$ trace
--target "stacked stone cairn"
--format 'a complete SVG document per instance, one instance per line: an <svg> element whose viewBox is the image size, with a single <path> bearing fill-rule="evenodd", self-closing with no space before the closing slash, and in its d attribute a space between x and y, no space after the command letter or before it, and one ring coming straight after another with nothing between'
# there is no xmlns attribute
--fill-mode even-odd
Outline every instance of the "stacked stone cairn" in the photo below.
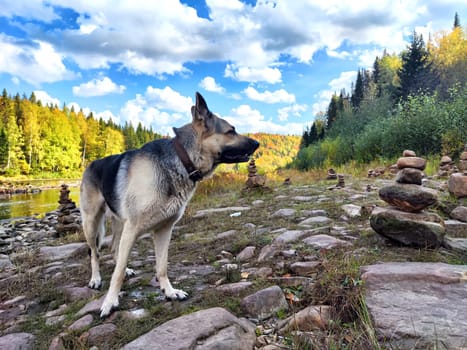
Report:
<svg viewBox="0 0 467 350"><path fill-rule="evenodd" d="M248 168L248 177L245 185L245 189L262 188L264 188L266 180L265 177L257 174L257 168L255 163L255 159L252 158L249 163Z"/></svg>
<svg viewBox="0 0 467 350"><path fill-rule="evenodd" d="M447 183L449 192L453 195L458 198L462 198L467 197L467 144L466 144L463 151L460 156L459 167L460 172L452 173L449 178Z"/></svg>
<svg viewBox="0 0 467 350"><path fill-rule="evenodd" d="M458 171L458 169L450 157L445 155L446 156L442 156L438 172L438 176L442 177L446 177Z"/></svg>
<svg viewBox="0 0 467 350"><path fill-rule="evenodd" d="M326 179L329 180L333 180L337 179L337 174L334 169L331 168L329 169L328 170Z"/></svg>
<svg viewBox="0 0 467 350"><path fill-rule="evenodd" d="M75 203L69 198L70 191L66 184L62 184L60 191L59 204L57 223L55 228L58 236L60 236L71 232L75 232L80 231L81 227L75 214L76 214L78 210Z"/></svg>
<svg viewBox="0 0 467 350"><path fill-rule="evenodd" d="M405 150L402 157L398 159L397 164L399 170L396 176L394 184L383 187L379 190L379 197L392 207L386 208L378 208L374 209L370 218L371 227L379 234L386 238L404 245L426 248L440 246L443 241L445 233L445 228L443 219L435 213L425 212L424 209L436 203L438 198L437 191L422 186L423 171L426 165L426 160L416 156L414 152Z"/></svg>
<svg viewBox="0 0 467 350"><path fill-rule="evenodd" d="M460 156L459 169L462 173L463 172L467 171L467 144L465 144L464 149Z"/></svg>
<svg viewBox="0 0 467 350"><path fill-rule="evenodd" d="M385 168L383 167L378 167L374 169L369 169L367 175L368 178L372 178L379 177L385 173Z"/></svg>

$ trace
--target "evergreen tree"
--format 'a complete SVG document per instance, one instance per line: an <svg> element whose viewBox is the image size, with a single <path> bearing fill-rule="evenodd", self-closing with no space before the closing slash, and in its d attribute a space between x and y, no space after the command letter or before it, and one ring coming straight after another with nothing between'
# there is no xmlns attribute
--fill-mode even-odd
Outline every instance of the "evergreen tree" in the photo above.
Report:
<svg viewBox="0 0 467 350"><path fill-rule="evenodd" d="M334 94L331 99L326 115L327 115L327 119L326 128L329 130L338 117L338 111L339 97L335 94Z"/></svg>
<svg viewBox="0 0 467 350"><path fill-rule="evenodd" d="M461 26L459 17L457 12L456 11L454 19L454 23L453 27L454 29L459 27Z"/></svg>
<svg viewBox="0 0 467 350"><path fill-rule="evenodd" d="M357 78L356 80L354 89L352 93L351 101L352 107L356 110L359 108L363 100L365 91L364 75L364 71L362 70L358 70Z"/></svg>
<svg viewBox="0 0 467 350"><path fill-rule="evenodd" d="M8 162L8 151L9 149L8 138L4 129L2 127L0 130L0 169L4 169L7 166Z"/></svg>
<svg viewBox="0 0 467 350"><path fill-rule="evenodd" d="M400 83L399 96L405 101L409 95L421 93L433 92L438 83L438 79L430 61L429 53L425 46L422 35L418 35L414 30L412 41L407 50L402 53L402 66L399 73Z"/></svg>

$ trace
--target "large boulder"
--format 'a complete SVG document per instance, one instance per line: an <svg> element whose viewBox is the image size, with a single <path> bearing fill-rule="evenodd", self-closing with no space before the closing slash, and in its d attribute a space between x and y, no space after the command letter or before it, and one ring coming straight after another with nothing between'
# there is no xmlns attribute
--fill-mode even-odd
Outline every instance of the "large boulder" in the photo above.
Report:
<svg viewBox="0 0 467 350"><path fill-rule="evenodd" d="M415 246L424 248L429 247L436 247L440 246L445 235L445 230L444 223L441 217L434 213L408 213L393 209L375 208L370 217L370 225L377 233L385 237L403 244L411 246Z"/></svg>
<svg viewBox="0 0 467 350"><path fill-rule="evenodd" d="M467 295L467 265L452 265L441 263L385 263L361 267L362 278L365 282L366 289L365 300L378 337L381 342L387 344L389 349L465 349L467 342L467 304L465 296Z"/></svg>
<svg viewBox="0 0 467 350"><path fill-rule="evenodd" d="M450 193L459 198L462 197L467 197L467 175L463 173L454 173L449 177L448 182L448 189Z"/></svg>
<svg viewBox="0 0 467 350"><path fill-rule="evenodd" d="M211 350L220 349L243 350L253 349L256 340L255 331L255 326L247 320L243 319L239 319L223 308L217 307L199 311L170 320L152 330L129 343L121 349L126 350L146 349L159 350Z"/></svg>

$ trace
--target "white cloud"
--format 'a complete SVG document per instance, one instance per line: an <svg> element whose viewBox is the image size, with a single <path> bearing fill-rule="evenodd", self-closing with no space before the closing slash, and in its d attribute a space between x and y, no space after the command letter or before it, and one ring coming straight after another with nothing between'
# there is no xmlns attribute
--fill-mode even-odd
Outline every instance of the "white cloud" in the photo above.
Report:
<svg viewBox="0 0 467 350"><path fill-rule="evenodd" d="M115 84L111 79L107 77L103 77L102 79L94 79L86 83L81 84L72 88L73 94L77 96L87 97L94 96L101 96L114 93L120 94L124 92L126 88L125 86Z"/></svg>
<svg viewBox="0 0 467 350"><path fill-rule="evenodd" d="M154 130L166 134L173 135L172 127L185 124L191 121L191 107L193 104L191 97L185 97L168 87L163 89L159 89L148 86L144 95L137 94L135 98L126 102L119 112L121 122L127 121L131 122L133 126L137 126L140 122L146 127L152 126Z"/></svg>
<svg viewBox="0 0 467 350"><path fill-rule="evenodd" d="M270 119L267 121L260 111L253 109L248 105L241 105L236 108L233 108L229 116L222 116L233 125L235 125L236 129L241 133L249 132L250 133L263 132L268 133L292 135L301 135L306 123L288 123L283 125L275 123Z"/></svg>
<svg viewBox="0 0 467 350"><path fill-rule="evenodd" d="M278 110L278 117L280 121L287 121L289 117L289 115L292 115L296 117L301 117L302 113L306 111L308 107L306 105L294 104L293 105L284 107L279 109Z"/></svg>
<svg viewBox="0 0 467 350"><path fill-rule="evenodd" d="M357 71L348 71L346 72L342 72L339 77L332 80L328 83L329 89L323 90L318 93L315 97L318 98L318 102L314 103L312 107L312 112L314 116L320 112L326 112L328 106L330 101L333 94L339 94L343 88L347 93L351 93L351 85L355 80L357 76Z"/></svg>
<svg viewBox="0 0 467 350"><path fill-rule="evenodd" d="M56 105L60 107L61 107L59 99L52 97L45 91L39 90L34 91L34 93L36 100L41 101L41 104L44 106L50 105L54 106Z"/></svg>
<svg viewBox="0 0 467 350"><path fill-rule="evenodd" d="M67 69L62 61L62 57L51 44L43 41L36 40L30 44L26 44L4 34L0 32L0 45L2 54L0 56L0 73L8 73L31 84L36 86L42 83L51 83L74 78L75 74Z"/></svg>
<svg viewBox="0 0 467 350"><path fill-rule="evenodd" d="M225 92L225 90L222 86L218 85L214 78L210 76L206 76L200 83L199 86L203 88L207 91L219 93L221 94Z"/></svg>
<svg viewBox="0 0 467 350"><path fill-rule="evenodd" d="M266 82L272 84L280 83L282 78L280 70L277 68L266 67L262 68L247 67L245 66L241 67L237 67L231 64L228 64L225 69L224 76L231 78L235 80L253 83L258 82Z"/></svg>
<svg viewBox="0 0 467 350"><path fill-rule="evenodd" d="M279 103L295 103L295 95L288 93L285 89L280 89L272 92L268 91L260 92L253 87L249 86L242 92L249 98L253 100L262 102L270 104Z"/></svg>

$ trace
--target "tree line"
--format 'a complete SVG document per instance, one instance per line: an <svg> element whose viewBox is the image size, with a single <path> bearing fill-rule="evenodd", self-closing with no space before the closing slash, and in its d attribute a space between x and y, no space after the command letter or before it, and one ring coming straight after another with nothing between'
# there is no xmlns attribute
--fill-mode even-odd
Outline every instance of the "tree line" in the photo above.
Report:
<svg viewBox="0 0 467 350"><path fill-rule="evenodd" d="M51 177L56 176L78 176L87 164L92 160L142 146L146 142L162 137L151 129L145 128L140 123L135 127L128 122L123 125L118 125L110 120L96 119L92 113L85 115L82 110L77 111L64 105L61 109L55 105L43 106L33 93L29 97L16 94L13 98L4 88L0 100L0 175L8 176L27 175Z"/></svg>
<svg viewBox="0 0 467 350"><path fill-rule="evenodd" d="M426 44L422 36L414 31L409 46L399 54L390 54L385 51L381 57L376 57L372 69L359 69L350 93L343 90L333 95L325 113L316 116L315 121L304 130L300 144L300 150L290 166L303 169L344 164L352 160L364 163L377 159L397 157L405 147L412 149L421 155L438 154L442 153L457 158L467 140L467 37L456 12L453 29L448 32L441 32L431 37Z"/></svg>

